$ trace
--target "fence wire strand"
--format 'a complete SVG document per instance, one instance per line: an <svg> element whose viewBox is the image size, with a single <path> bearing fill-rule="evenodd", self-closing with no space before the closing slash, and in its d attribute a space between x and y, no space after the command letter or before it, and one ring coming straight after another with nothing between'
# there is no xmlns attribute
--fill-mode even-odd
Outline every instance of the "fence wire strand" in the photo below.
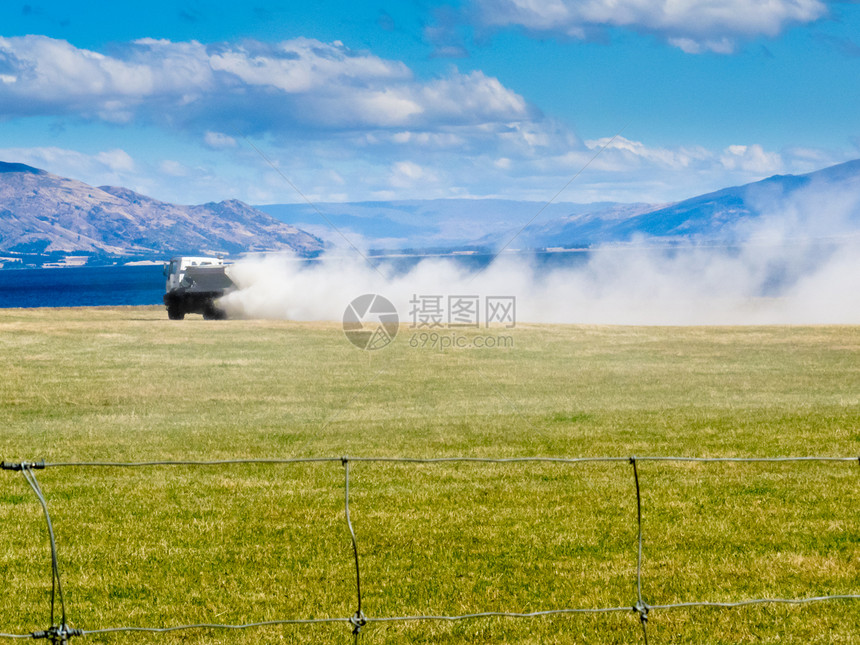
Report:
<svg viewBox="0 0 860 645"><path fill-rule="evenodd" d="M44 512L50 543L52 574L51 609L50 614L51 626L56 626L55 617L55 604L58 597L62 616L61 625L65 627L67 620L65 605L60 578L56 541L48 506L35 475L27 463L21 463L21 471L25 479L38 498Z"/></svg>
<svg viewBox="0 0 860 645"><path fill-rule="evenodd" d="M166 460L135 462L92 461L80 462L48 462L30 463L30 467L49 468L88 467L107 467L126 468L164 466L207 466L265 464L335 463L341 463L344 457L304 457L300 458L256 458L209 460ZM348 458L353 462L380 463L430 464L443 463L495 463L500 464L523 463L610 463L614 462L629 463L631 457L600 456L596 457L467 457L461 456L430 458L404 457L353 457ZM717 463L768 463L791 462L837 462L860 461L860 457L811 456L755 457L696 457L674 456L637 456L638 461ZM18 468L21 464L2 462L1 466L7 469Z"/></svg>
<svg viewBox="0 0 860 645"><path fill-rule="evenodd" d="M638 613L643 634L644 644L648 645L647 623L649 607L643 600L642 587L643 532L642 517L642 512L641 493L637 463L637 459L635 456L628 459L633 468L636 495L637 513L637 559L636 578L637 602L634 608Z"/></svg>
<svg viewBox="0 0 860 645"><path fill-rule="evenodd" d="M357 644L361 628L368 624L422 621L459 621L489 618L533 618L557 615L637 612L642 629L644 644L648 645L647 623L649 611L694 608L732 608L768 604L800 605L819 602L860 600L860 594L843 594L796 598L758 598L727 602L699 601L650 605L645 602L642 590L643 538L642 498L638 462L742 463L857 462L860 466L860 457L809 456L761 457L696 457L674 456L616 457L465 457L461 456L430 458L404 457L342 457L253 458L212 460L167 460L136 462L93 461L67 462L0 462L0 470L20 471L42 506L50 539L52 574L50 629L26 634L0 633L0 639L48 639L55 645L66 645L70 637L120 633L165 633L189 630L241 630L272 626L344 623L351 625ZM49 468L101 467L122 468L188 466L262 465L327 463L340 462L344 468L344 514L351 539L355 564L357 609L353 616L303 619L283 619L241 624L202 623L161 627L130 626L112 627L87 630L69 628L61 583L56 541L47 502L33 470ZM569 464L626 462L632 465L636 493L637 525L636 603L631 607L565 608L526 612L493 611L454 615L369 616L363 614L359 554L356 534L350 517L350 462L408 464L484 463L494 464L545 463ZM60 608L61 622L57 626L55 618L57 600Z"/></svg>
<svg viewBox="0 0 860 645"><path fill-rule="evenodd" d="M353 633L356 637L356 642L361 629L366 623L366 618L362 611L362 603L360 573L359 558L356 535L350 517L349 494L349 458L344 456L341 460L344 467L345 477L345 516L347 524L351 537L353 550L355 561L357 604L357 610L350 620L353 627Z"/></svg>

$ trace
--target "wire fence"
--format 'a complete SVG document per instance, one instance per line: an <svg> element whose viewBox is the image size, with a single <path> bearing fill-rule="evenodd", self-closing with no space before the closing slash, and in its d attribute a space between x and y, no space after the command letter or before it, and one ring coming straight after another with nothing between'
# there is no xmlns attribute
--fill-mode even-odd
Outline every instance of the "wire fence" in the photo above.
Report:
<svg viewBox="0 0 860 645"><path fill-rule="evenodd" d="M15 639L45 639L56 645L66 645L72 637L135 632L159 634L188 630L242 630L270 626L303 625L342 623L350 626L357 643L363 627L369 624L420 621L463 621L494 617L509 618L535 618L555 615L633 612L639 619L644 644L648 644L648 621L650 612L701 607L730 608L768 604L785 604L798 605L839 600L860 602L860 593L791 598L757 598L726 602L700 601L665 604L648 604L644 597L642 587L643 543L643 514L639 467L642 462L742 463L855 462L860 466L860 457L801 456L797 457L673 457L669 456L591 457L570 458L558 457L519 457L507 458L461 457L420 458L398 457L344 457L331 457L128 462L91 461L87 462L0 462L0 470L20 472L37 498L43 510L50 543L52 580L50 610L50 627L25 634L0 633L0 638ZM349 616L324 618L296 618L241 624L202 623L161 627L126 626L88 629L70 628L62 588L57 545L47 501L34 471L50 468L127 468L269 464L305 464L309 463L340 463L344 473L344 517L351 538L355 569L355 613ZM562 608L531 612L491 611L459 615L367 616L363 610L361 566L359 542L350 517L350 466L351 462L417 464L452 464L456 463L503 464L551 463L560 464L609 463L627 463L631 466L636 498L637 553L635 578L636 600L632 606L585 608Z"/></svg>

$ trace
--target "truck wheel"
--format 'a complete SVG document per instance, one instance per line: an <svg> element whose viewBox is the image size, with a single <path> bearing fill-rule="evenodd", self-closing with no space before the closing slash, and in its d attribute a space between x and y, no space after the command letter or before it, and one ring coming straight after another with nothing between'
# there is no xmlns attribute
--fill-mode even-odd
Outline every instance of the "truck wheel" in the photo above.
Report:
<svg viewBox="0 0 860 645"><path fill-rule="evenodd" d="M172 304L167 306L168 318L171 320L183 320L186 314L179 304Z"/></svg>
<svg viewBox="0 0 860 645"><path fill-rule="evenodd" d="M206 320L222 320L226 318L226 314L221 310L216 307L213 303L207 303L203 310L203 318Z"/></svg>

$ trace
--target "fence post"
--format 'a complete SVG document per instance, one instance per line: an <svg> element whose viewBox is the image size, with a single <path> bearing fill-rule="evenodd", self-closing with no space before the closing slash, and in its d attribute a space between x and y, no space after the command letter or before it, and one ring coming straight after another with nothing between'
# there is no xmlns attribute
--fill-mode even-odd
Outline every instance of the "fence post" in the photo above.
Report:
<svg viewBox="0 0 860 645"><path fill-rule="evenodd" d="M341 459L345 472L345 515L347 524L350 532L354 554L356 575L357 607L356 613L350 618L350 622L353 626L353 632L357 643L361 628L367 624L366 617L362 611L362 603L359 560L356 536L350 517L349 494L349 460L347 456L343 456Z"/></svg>
<svg viewBox="0 0 860 645"><path fill-rule="evenodd" d="M82 636L84 631L69 628L67 624L67 618L60 577L55 536L47 503L33 470L46 468L44 461L38 463L34 462L24 462L13 464L4 462L0 463L0 470L16 470L20 471L40 502L45 516L50 541L52 572L51 608L50 618L51 626L48 630L32 632L31 639L46 639L51 641L53 645L67 645L69 638L73 636ZM55 621L55 607L57 598L59 600L61 615L61 620L58 626Z"/></svg>
<svg viewBox="0 0 860 645"><path fill-rule="evenodd" d="M649 606L643 601L641 580L642 568L642 549L643 535L641 494L638 471L637 460L635 456L631 456L628 461L633 467L634 478L636 491L637 511L638 542L637 559L636 585L637 589L637 601L633 608L639 615L645 645L648 645L647 622L648 618Z"/></svg>

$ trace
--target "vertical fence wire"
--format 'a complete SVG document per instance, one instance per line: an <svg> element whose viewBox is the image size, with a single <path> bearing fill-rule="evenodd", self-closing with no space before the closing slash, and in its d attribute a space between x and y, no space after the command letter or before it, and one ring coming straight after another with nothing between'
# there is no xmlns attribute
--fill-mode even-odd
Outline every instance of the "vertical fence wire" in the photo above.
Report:
<svg viewBox="0 0 860 645"><path fill-rule="evenodd" d="M22 462L19 468L23 476L37 497L42 507L46 522L50 545L52 578L50 620L51 626L48 630L35 632L31 636L35 638L45 638L58 645L66 645L70 636L82 634L80 630L69 629L61 581L55 534L47 502L34 472L34 468L41 468L45 465ZM55 621L57 600L59 602L61 619L59 625Z"/></svg>
<svg viewBox="0 0 860 645"><path fill-rule="evenodd" d="M636 495L637 513L637 557L636 578L637 602L633 609L638 612L645 645L648 645L647 623L649 607L643 600L642 587L643 534L642 509L641 493L637 461L636 456L631 456L629 461L633 468Z"/></svg>
<svg viewBox="0 0 860 645"><path fill-rule="evenodd" d="M362 611L362 601L359 558L356 535L351 521L349 499L349 459L345 455L341 460L344 467L345 477L344 482L345 486L345 516L351 537L355 563L356 579L357 605L357 609L354 615L350 618L350 622L353 626L353 633L357 643L361 629L367 622L366 618Z"/></svg>
<svg viewBox="0 0 860 645"><path fill-rule="evenodd" d="M65 625L67 621L66 612L60 577L55 535L47 503L34 473L26 464L22 464L21 473L36 495L43 509L47 527L50 545L52 574L51 608L50 613L50 622L52 626L56 625L55 618L55 606L58 598L61 611L61 624Z"/></svg>

